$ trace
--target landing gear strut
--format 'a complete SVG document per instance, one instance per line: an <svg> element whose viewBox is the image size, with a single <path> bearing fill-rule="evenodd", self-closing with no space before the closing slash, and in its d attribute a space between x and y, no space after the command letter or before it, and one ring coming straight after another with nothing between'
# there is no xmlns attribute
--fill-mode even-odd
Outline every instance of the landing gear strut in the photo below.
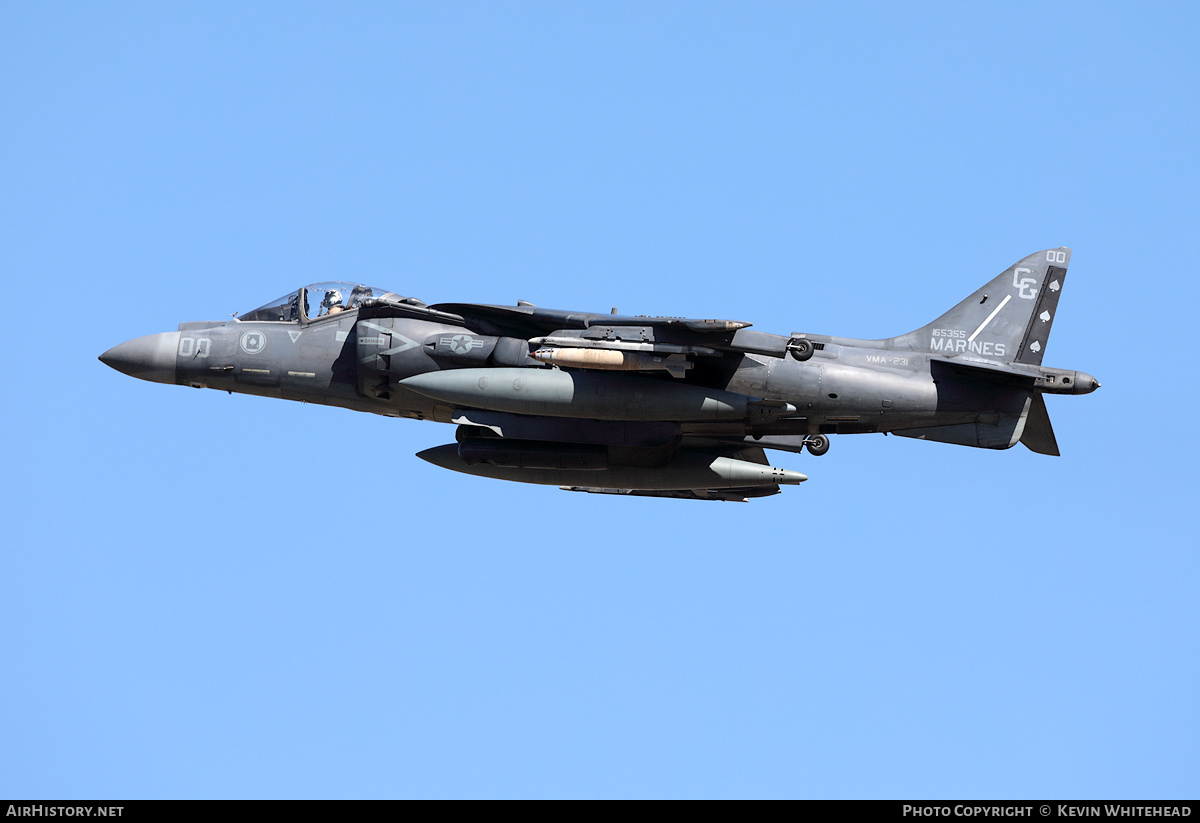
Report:
<svg viewBox="0 0 1200 823"><path fill-rule="evenodd" d="M820 434L815 436L807 436L804 441L805 446L811 455L816 456L822 456L828 452L831 444L829 439L826 435Z"/></svg>

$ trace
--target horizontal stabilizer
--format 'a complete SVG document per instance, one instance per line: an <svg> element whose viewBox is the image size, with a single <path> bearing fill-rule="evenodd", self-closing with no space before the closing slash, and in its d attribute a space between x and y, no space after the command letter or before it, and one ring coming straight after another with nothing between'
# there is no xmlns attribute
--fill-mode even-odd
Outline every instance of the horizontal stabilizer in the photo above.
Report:
<svg viewBox="0 0 1200 823"><path fill-rule="evenodd" d="M1040 374L1029 367L1003 365L995 363L990 363L935 356L931 356L930 361L965 373L987 378L995 382L1001 382L1008 385L1025 386L1033 386L1037 384Z"/></svg>
<svg viewBox="0 0 1200 823"><path fill-rule="evenodd" d="M1100 387L1099 381L1091 375L1084 372L1028 365L1019 363L1001 364L947 357L930 356L935 382L939 377L939 370L949 369L956 374L984 379L992 384L1020 388L1033 388L1039 391L1054 394L1089 394Z"/></svg>
<svg viewBox="0 0 1200 823"><path fill-rule="evenodd" d="M1019 412L1003 414L996 413L981 415L977 422L931 427L893 430L893 435L980 448L1001 449L1011 448L1021 439L1028 419L1033 397L1038 396L1033 392L1024 394L1024 400Z"/></svg>

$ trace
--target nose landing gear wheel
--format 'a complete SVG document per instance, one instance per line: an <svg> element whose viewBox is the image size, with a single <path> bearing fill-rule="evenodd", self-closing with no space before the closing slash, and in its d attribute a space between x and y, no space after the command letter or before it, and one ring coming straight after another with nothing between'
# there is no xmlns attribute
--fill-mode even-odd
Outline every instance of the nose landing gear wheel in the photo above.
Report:
<svg viewBox="0 0 1200 823"><path fill-rule="evenodd" d="M818 435L806 438L805 446L811 455L816 456L822 456L828 452L831 444L829 438L825 435Z"/></svg>

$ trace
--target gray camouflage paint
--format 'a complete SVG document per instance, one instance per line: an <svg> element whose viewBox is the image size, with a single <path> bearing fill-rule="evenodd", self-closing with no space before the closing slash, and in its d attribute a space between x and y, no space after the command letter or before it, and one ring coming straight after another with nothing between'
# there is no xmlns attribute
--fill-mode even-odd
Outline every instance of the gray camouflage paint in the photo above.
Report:
<svg viewBox="0 0 1200 823"><path fill-rule="evenodd" d="M764 449L824 453L828 434L881 432L982 448L1007 449L1021 442L1038 453L1059 454L1042 395L1090 393L1100 384L1087 373L1041 367L1072 252L1062 247L1038 252L1016 263L932 323L895 339L863 340L808 334L785 336L759 332L739 321L636 317L478 304L427 305L389 293L343 312L312 319L183 323L177 331L133 339L101 354L100 361L140 379L338 406L378 414L457 424L459 442L423 451L419 456L435 465L478 476L559 486L567 490L713 500L741 500L777 493L781 484L799 484L805 475L769 466ZM554 367L534 358L586 363L585 348L632 352L626 363L659 364L650 370L618 372ZM664 357L687 368L662 369Z"/></svg>

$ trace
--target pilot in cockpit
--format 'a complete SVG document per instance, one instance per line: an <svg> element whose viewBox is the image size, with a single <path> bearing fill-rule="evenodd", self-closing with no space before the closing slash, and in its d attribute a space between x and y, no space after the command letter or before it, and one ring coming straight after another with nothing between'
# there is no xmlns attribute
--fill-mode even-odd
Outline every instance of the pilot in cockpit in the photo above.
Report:
<svg viewBox="0 0 1200 823"><path fill-rule="evenodd" d="M325 294L321 304L321 311L320 316L325 316L342 312L345 308L343 304L343 297L340 291L336 289L328 289Z"/></svg>

